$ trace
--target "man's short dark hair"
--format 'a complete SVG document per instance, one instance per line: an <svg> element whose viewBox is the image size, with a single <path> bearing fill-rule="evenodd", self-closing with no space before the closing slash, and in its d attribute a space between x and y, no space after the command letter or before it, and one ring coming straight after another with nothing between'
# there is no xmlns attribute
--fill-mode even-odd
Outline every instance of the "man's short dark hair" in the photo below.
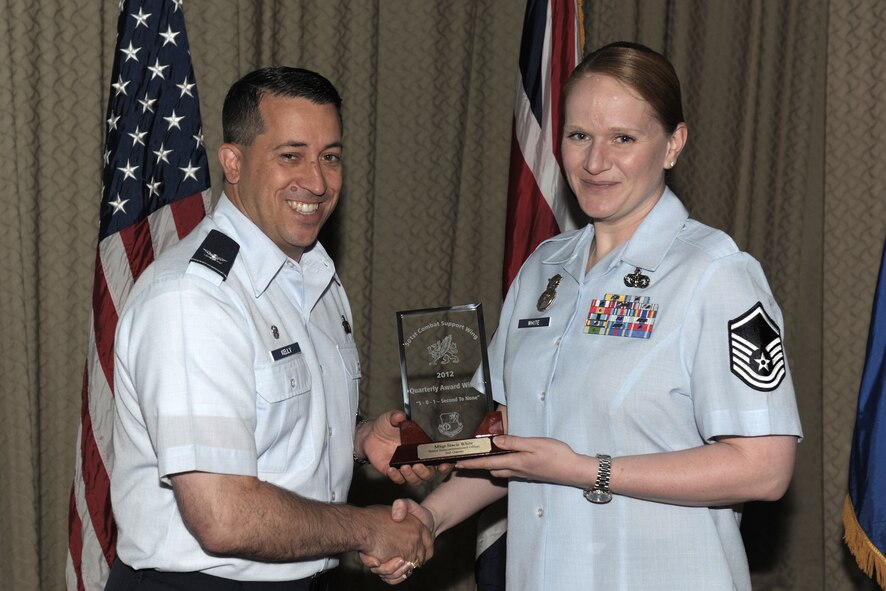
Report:
<svg viewBox="0 0 886 591"><path fill-rule="evenodd" d="M222 112L223 142L250 145L258 135L265 131L264 123L259 110L260 101L265 94L290 98L304 98L317 105L334 104L341 124L341 98L336 89L329 80L317 73L306 69L280 66L260 69L249 73L233 84L226 96Z"/></svg>

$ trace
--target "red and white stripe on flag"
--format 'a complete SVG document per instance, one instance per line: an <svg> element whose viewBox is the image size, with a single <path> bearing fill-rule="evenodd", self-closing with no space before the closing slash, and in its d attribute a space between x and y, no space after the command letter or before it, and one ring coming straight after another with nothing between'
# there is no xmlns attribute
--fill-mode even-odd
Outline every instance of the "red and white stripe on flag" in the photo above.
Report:
<svg viewBox="0 0 886 591"><path fill-rule="evenodd" d="M114 417L113 387L114 339L118 315L135 280L162 250L187 235L206 214L210 198L207 156L203 139L198 97L185 28L181 0L121 0L117 41L107 115L98 240L87 356L82 385L82 405L69 513L69 548L66 570L67 591L102 591L115 556L116 528L111 507L109 474L113 460L111 441Z"/></svg>
<svg viewBox="0 0 886 591"><path fill-rule="evenodd" d="M578 0L528 0L524 20L519 62L511 153L503 281L505 293L525 260L542 241L560 232L576 228L576 222L571 218L569 203L572 198L561 169L560 144L562 129L562 93L564 84L580 59L582 50L581 9Z"/></svg>

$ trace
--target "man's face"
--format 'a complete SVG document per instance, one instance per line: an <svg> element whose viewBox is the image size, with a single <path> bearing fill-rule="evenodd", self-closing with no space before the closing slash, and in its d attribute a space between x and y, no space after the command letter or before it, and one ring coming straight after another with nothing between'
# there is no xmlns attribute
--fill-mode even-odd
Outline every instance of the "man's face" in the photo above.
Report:
<svg viewBox="0 0 886 591"><path fill-rule="evenodd" d="M298 261L304 250L316 241L320 229L336 207L342 186L342 158L341 127L335 106L331 104L317 105L306 99L264 95L258 107L266 130L257 136L251 145L223 144L218 151L227 183L226 192L233 203L291 258Z"/></svg>

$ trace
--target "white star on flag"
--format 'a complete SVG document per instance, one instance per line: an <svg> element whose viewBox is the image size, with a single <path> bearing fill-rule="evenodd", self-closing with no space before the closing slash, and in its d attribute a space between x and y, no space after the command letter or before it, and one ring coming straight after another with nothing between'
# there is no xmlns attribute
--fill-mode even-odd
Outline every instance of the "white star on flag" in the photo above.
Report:
<svg viewBox="0 0 886 591"><path fill-rule="evenodd" d="M110 201L109 203L112 207L115 213L120 213L118 212L126 213L124 206L129 201L128 199L122 200L120 197L119 192L115 201Z"/></svg>
<svg viewBox="0 0 886 591"><path fill-rule="evenodd" d="M111 85L117 91L115 96L119 96L121 94L125 95L127 94L125 90L130 81L124 81L121 74L117 82Z"/></svg>
<svg viewBox="0 0 886 591"><path fill-rule="evenodd" d="M131 16L137 21L136 28L141 25L142 25L148 28L147 19L152 15L149 13L145 15L140 7L138 15L132 14Z"/></svg>
<svg viewBox="0 0 886 591"><path fill-rule="evenodd" d="M186 179L191 178L196 181L197 180L196 176L196 172L197 172L201 169L192 165L190 160L186 168L179 168L185 173L184 180L188 180Z"/></svg>
<svg viewBox="0 0 886 591"><path fill-rule="evenodd" d="M142 48L134 48L130 40L129 47L119 50L126 55L125 61L133 60L138 61L137 56L138 51Z"/></svg>
<svg viewBox="0 0 886 591"><path fill-rule="evenodd" d="M146 113L147 111L154 112L153 104L156 103L158 99L149 99L148 95L146 92L144 99L139 99L139 103L141 104L143 108L142 113Z"/></svg>
<svg viewBox="0 0 886 591"><path fill-rule="evenodd" d="M144 142L144 138L148 132L146 131L140 131L138 126L136 126L135 131L127 134L133 139L133 147L137 143L141 145L145 145Z"/></svg>
<svg viewBox="0 0 886 591"><path fill-rule="evenodd" d="M169 164L168 155L172 153L172 150L164 149L164 145L161 143L159 149L153 152L157 157L158 164L161 161Z"/></svg>
<svg viewBox="0 0 886 591"><path fill-rule="evenodd" d="M126 166L117 169L124 173L124 181L128 178L136 179L134 172L140 167L138 166L132 166L128 160ZM118 196L119 199L119 193Z"/></svg>
<svg viewBox="0 0 886 591"><path fill-rule="evenodd" d="M171 130L174 127L181 130L180 122L186 117L182 116L176 116L175 110L173 110L170 117L163 117L164 120L168 122L168 126L167 130Z"/></svg>
<svg viewBox="0 0 886 591"><path fill-rule="evenodd" d="M166 79L162 71L169 67L168 65L161 65L158 58L156 58L154 66L149 66L148 70L152 73L151 80L159 76L162 79Z"/></svg>
<svg viewBox="0 0 886 591"><path fill-rule="evenodd" d="M155 195L160 196L160 191L161 183L155 179L152 179L149 183L145 183L149 193L149 197L153 197Z"/></svg>
<svg viewBox="0 0 886 591"><path fill-rule="evenodd" d="M186 77L181 84L176 85L181 91L181 97L183 97L187 94L188 96L192 96L191 89L196 85L193 83L189 83L187 77Z"/></svg>
<svg viewBox="0 0 886 591"><path fill-rule="evenodd" d="M176 45L175 38L180 32L173 32L169 24L165 33L158 34L164 39L163 46L169 43Z"/></svg>

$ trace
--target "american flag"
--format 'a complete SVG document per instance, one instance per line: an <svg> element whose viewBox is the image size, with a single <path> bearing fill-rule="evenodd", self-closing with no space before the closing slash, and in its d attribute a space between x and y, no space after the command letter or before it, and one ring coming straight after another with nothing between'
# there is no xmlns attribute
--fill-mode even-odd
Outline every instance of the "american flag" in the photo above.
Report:
<svg viewBox="0 0 886 591"><path fill-rule="evenodd" d="M575 0L527 0L520 51L513 130L508 198L505 253L503 280L505 293L525 260L542 241L560 232L576 228L576 223L570 214L572 197L561 170L560 145L562 130L562 93L564 84L581 58L583 41L580 1Z"/></svg>
<svg viewBox="0 0 886 591"><path fill-rule="evenodd" d="M103 590L115 553L116 530L110 502L109 477L112 458L114 336L119 313L135 280L163 249L183 238L204 217L210 199L207 157L203 139L198 97L185 29L182 0L124 0L119 3L120 13L105 132L99 229L87 357L82 386L82 406L69 515L69 550L66 573L67 590Z"/></svg>

